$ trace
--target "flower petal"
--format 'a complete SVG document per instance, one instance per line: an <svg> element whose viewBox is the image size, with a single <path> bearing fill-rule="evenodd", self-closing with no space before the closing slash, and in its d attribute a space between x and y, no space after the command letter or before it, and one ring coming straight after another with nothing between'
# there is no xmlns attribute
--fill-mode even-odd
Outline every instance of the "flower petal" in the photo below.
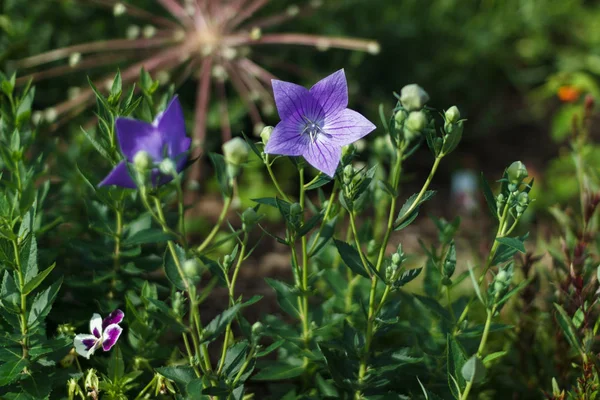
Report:
<svg viewBox="0 0 600 400"><path fill-rule="evenodd" d="M310 143L303 155L307 162L315 168L331 177L335 175L336 170L341 158L341 148L330 144L324 141L319 137L316 141Z"/></svg>
<svg viewBox="0 0 600 400"><path fill-rule="evenodd" d="M119 308L111 313L105 318L103 319L102 324L102 329L104 330L110 325L114 324L118 324L122 321L124 317L124 313Z"/></svg>
<svg viewBox="0 0 600 400"><path fill-rule="evenodd" d="M275 154L293 156L298 156L303 154L310 140L309 135L302 134L303 124L293 118L284 120L277 124L272 133L265 147L264 152L268 154Z"/></svg>
<svg viewBox="0 0 600 400"><path fill-rule="evenodd" d="M95 337L99 339L102 337L103 327L102 323L102 319L100 315L96 313L94 313L90 321L90 331Z"/></svg>
<svg viewBox="0 0 600 400"><path fill-rule="evenodd" d="M350 144L365 136L376 128L375 125L359 113L350 109L345 109L338 113L327 115L322 129L326 134L322 140L332 145L341 146Z"/></svg>
<svg viewBox="0 0 600 400"><path fill-rule="evenodd" d="M115 125L116 127L117 135L121 150L123 154L129 162L133 162L133 158L137 152L142 150L147 152L156 162L162 161L163 145L163 139L157 127L151 124L145 122L127 118L117 118Z"/></svg>
<svg viewBox="0 0 600 400"><path fill-rule="evenodd" d="M159 171L159 169L153 169L151 172L150 177L150 181L155 188L159 186L165 185L173 180L173 176L164 174Z"/></svg>
<svg viewBox="0 0 600 400"><path fill-rule="evenodd" d="M276 106L281 120L292 119L300 123L304 122L302 117L306 117L311 121L317 121L323 119L325 115L321 106L314 98L306 88L292 83L276 80L272 80L272 84Z"/></svg>
<svg viewBox="0 0 600 400"><path fill-rule="evenodd" d="M74 339L74 343L75 351L82 356L88 359L95 351L99 340L95 336L87 334L77 334Z"/></svg>
<svg viewBox="0 0 600 400"><path fill-rule="evenodd" d="M175 95L163 113L156 117L155 123L162 138L162 142L168 146L168 155L172 158L188 150L190 145L191 141L186 135L185 121L182 108L177 96Z"/></svg>
<svg viewBox="0 0 600 400"><path fill-rule="evenodd" d="M114 345L117 341L121 334L123 329L119 325L113 324L114 325L109 325L106 329L103 334L102 345L104 351L109 351Z"/></svg>
<svg viewBox="0 0 600 400"><path fill-rule="evenodd" d="M129 173L126 161L123 161L118 164L113 169L97 186L102 186L113 185L122 187L127 188L136 188L136 185Z"/></svg>
<svg viewBox="0 0 600 400"><path fill-rule="evenodd" d="M342 110L346 108L348 104L348 89L344 69L341 69L326 77L315 84L310 90L310 92L323 108L325 115L328 115Z"/></svg>

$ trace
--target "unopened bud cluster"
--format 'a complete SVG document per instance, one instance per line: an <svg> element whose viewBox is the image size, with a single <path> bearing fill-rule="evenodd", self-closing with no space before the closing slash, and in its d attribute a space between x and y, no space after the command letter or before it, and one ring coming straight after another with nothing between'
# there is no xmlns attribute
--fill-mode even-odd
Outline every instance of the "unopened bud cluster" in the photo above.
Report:
<svg viewBox="0 0 600 400"><path fill-rule="evenodd" d="M513 210L517 218L521 216L527 208L531 202L529 195L529 186L523 183L528 176L528 172L524 164L520 161L515 161L506 169L507 189L508 193L500 193L496 199L496 205L499 211L501 210L506 206Z"/></svg>
<svg viewBox="0 0 600 400"><path fill-rule="evenodd" d="M395 130L407 141L411 141L419 137L429 125L429 119L428 115L423 109L425 105L429 100L429 96L425 90L416 84L411 84L403 87L401 91L400 100L400 106L395 112L393 121Z"/></svg>
<svg viewBox="0 0 600 400"><path fill-rule="evenodd" d="M512 263L511 263L506 266L502 267L498 272L489 288L489 296L491 299L500 300L508 291L510 287L513 277L514 271L514 267Z"/></svg>
<svg viewBox="0 0 600 400"><path fill-rule="evenodd" d="M391 255L390 265L386 269L386 279L389 283L395 281L398 277L399 272L401 266L406 259L405 255L400 244L398 247L396 252Z"/></svg>

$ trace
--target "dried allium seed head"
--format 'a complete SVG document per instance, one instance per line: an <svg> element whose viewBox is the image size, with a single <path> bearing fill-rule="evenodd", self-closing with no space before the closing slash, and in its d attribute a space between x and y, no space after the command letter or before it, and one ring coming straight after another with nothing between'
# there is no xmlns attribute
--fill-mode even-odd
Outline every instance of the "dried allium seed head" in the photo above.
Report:
<svg viewBox="0 0 600 400"><path fill-rule="evenodd" d="M231 47L224 47L221 51L221 53L222 57L228 60L232 60L235 59L238 53L236 49Z"/></svg>
<svg viewBox="0 0 600 400"><path fill-rule="evenodd" d="M141 30L139 26L135 25L129 25L126 30L126 38L132 40L138 38L140 34Z"/></svg>
<svg viewBox="0 0 600 400"><path fill-rule="evenodd" d="M81 59L81 53L77 52L73 52L69 57L69 65L70 67L74 67L80 63Z"/></svg>
<svg viewBox="0 0 600 400"><path fill-rule="evenodd" d="M290 5L286 10L286 12L288 15L293 17L298 15L300 11L300 8L296 5Z"/></svg>
<svg viewBox="0 0 600 400"><path fill-rule="evenodd" d="M221 65L215 65L212 70L212 76L216 79L221 81L225 81L228 77L228 75L226 69Z"/></svg>
<svg viewBox="0 0 600 400"><path fill-rule="evenodd" d="M379 54L380 50L380 46L378 42L372 42L367 45L367 50L370 54L375 55Z"/></svg>
<svg viewBox="0 0 600 400"><path fill-rule="evenodd" d="M319 38L321 39L317 40L315 47L320 51L328 51L331 45L330 41L324 38Z"/></svg>
<svg viewBox="0 0 600 400"><path fill-rule="evenodd" d="M123 3L117 2L113 7L113 15L117 17L122 15L126 13L127 10L125 5Z"/></svg>
<svg viewBox="0 0 600 400"><path fill-rule="evenodd" d="M255 41L260 39L262 35L262 30L258 27L253 27L251 31L250 32L250 38Z"/></svg>
<svg viewBox="0 0 600 400"><path fill-rule="evenodd" d="M155 36L157 31L156 27L155 27L152 25L147 25L143 27L142 33L145 38L151 38Z"/></svg>

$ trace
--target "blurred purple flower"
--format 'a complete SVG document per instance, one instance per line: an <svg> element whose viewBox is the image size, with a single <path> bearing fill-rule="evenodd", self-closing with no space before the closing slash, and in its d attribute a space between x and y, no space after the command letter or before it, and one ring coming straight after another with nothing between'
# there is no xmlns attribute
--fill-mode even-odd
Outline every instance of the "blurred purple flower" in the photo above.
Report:
<svg viewBox="0 0 600 400"><path fill-rule="evenodd" d="M90 330L92 334L79 334L74 337L74 346L77 353L84 357L88 358L93 355L96 349L102 347L105 352L110 350L115 344L122 333L122 329L118 324L122 322L125 313L118 309L111 313L103 320L99 314L94 313L90 322Z"/></svg>
<svg viewBox="0 0 600 400"><path fill-rule="evenodd" d="M150 180L154 186L162 185L172 180L173 176L160 172L157 165L167 158L175 161L176 172L180 172L184 168L187 158L187 152L190 147L191 139L186 136L183 111L176 95L171 101L164 112L158 115L152 123L126 118L117 118L115 125L121 151L125 157L108 175L98 186L113 185L128 188L136 188L136 184L130 175L128 163L133 163L136 156L139 152L144 152L150 157L152 162Z"/></svg>
<svg viewBox="0 0 600 400"><path fill-rule="evenodd" d="M272 82L276 106L281 120L272 133L265 148L265 153L293 156L303 156L310 165L333 178L341 157L342 147L358 140L374 130L375 126L368 120L360 114L347 108L348 102L348 91L344 70L342 69L321 80L309 90L303 87L292 83L274 80Z"/></svg>

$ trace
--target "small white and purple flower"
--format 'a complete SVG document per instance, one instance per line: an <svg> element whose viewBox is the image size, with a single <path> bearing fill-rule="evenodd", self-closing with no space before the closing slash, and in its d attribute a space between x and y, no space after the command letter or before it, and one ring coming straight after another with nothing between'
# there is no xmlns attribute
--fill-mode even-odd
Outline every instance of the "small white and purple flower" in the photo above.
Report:
<svg viewBox="0 0 600 400"><path fill-rule="evenodd" d="M174 161L176 172L181 172L185 166L187 159L187 153L190 147L191 141L186 135L183 111L177 96L175 96L164 111L156 116L155 120L151 123L128 118L117 118L115 124L118 142L125 159L116 165L113 169L98 186L112 185L127 188L136 188L136 184L129 172L128 163L133 163L137 153L142 152L151 158L152 166L150 182L155 186L166 184L173 179L172 174L164 174L159 170L158 165L167 158Z"/></svg>
<svg viewBox="0 0 600 400"><path fill-rule="evenodd" d="M124 317L124 313L118 309L111 313L103 320L99 314L94 313L90 321L90 330L92 334L79 334L74 337L74 346L77 353L88 359L100 346L105 352L110 350L115 344L122 333L122 329L119 325Z"/></svg>
<svg viewBox="0 0 600 400"><path fill-rule="evenodd" d="M363 116L357 112L347 108L348 102L348 90L344 70L342 69L321 80L310 89L291 83L277 80L272 81L274 96L281 122L275 127L265 147L265 153L292 156L303 156L310 165L332 178L341 159L342 147L358 140L374 130L375 126Z"/></svg>

